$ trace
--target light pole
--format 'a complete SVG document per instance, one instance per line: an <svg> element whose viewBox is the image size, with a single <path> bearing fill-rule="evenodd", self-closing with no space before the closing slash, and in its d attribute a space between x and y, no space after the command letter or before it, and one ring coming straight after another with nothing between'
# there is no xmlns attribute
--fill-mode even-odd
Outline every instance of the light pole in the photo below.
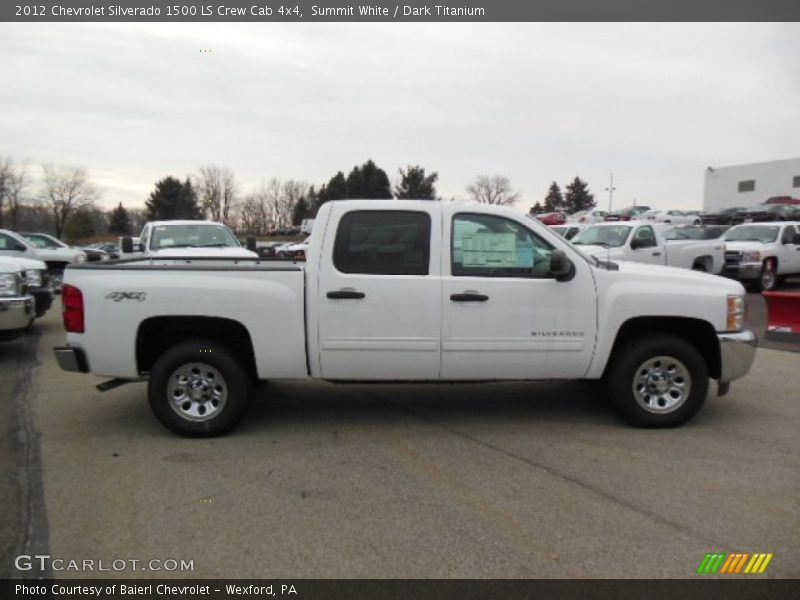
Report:
<svg viewBox="0 0 800 600"><path fill-rule="evenodd" d="M611 212L613 204L613 194L615 190L613 183L613 173L611 173L610 178L610 186L604 189L609 193L609 200L608 211Z"/></svg>

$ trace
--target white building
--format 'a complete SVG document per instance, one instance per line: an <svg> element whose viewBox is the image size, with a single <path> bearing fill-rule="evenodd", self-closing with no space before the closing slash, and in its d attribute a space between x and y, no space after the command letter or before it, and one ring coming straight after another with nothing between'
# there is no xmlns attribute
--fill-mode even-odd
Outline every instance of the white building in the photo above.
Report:
<svg viewBox="0 0 800 600"><path fill-rule="evenodd" d="M704 197L703 206L705 210L718 210L723 208L743 206L747 207L762 203L773 196L788 196L800 198L800 158L796 158L725 167L707 167L705 174Z"/></svg>

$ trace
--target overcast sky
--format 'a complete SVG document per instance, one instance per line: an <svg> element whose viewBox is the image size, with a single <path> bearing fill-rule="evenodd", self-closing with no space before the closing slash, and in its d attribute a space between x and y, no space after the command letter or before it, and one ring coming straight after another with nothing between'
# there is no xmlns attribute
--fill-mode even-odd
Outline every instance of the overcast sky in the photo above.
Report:
<svg viewBox="0 0 800 600"><path fill-rule="evenodd" d="M563 185L577 175L588 181L601 206L608 206L608 174L615 173L615 208L636 202L662 207L701 207L704 167L800 157L800 24L221 24L0 24L0 38L0 157L86 167L108 206L120 201L131 207L142 206L155 181L169 174L185 178L207 163L232 168L244 192L265 178L292 178L318 184L371 158L395 180L398 167L414 163L439 172L438 192L444 197L466 198L465 186L479 174L505 174L522 194L521 209L543 198L551 180Z"/></svg>

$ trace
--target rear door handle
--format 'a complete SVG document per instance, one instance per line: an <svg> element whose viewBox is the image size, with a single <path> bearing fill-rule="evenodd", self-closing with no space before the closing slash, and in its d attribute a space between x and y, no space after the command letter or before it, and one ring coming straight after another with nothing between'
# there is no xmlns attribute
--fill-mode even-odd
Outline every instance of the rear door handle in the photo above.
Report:
<svg viewBox="0 0 800 600"><path fill-rule="evenodd" d="M653 252L652 256L661 256L661 252Z"/></svg>
<svg viewBox="0 0 800 600"><path fill-rule="evenodd" d="M452 294L450 297L451 301L458 302L483 302L488 301L489 297L483 294L468 292L463 293Z"/></svg>
<svg viewBox="0 0 800 600"><path fill-rule="evenodd" d="M365 293L352 290L340 290L338 291L331 291L327 292L327 298L332 299L361 299L365 298Z"/></svg>

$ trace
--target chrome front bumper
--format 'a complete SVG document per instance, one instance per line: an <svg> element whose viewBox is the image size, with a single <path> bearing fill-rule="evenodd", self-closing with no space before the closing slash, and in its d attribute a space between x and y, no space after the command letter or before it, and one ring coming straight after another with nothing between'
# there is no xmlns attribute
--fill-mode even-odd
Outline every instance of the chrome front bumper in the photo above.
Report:
<svg viewBox="0 0 800 600"><path fill-rule="evenodd" d="M753 363L757 346L757 337L751 330L746 330L739 332L718 334L720 350L720 372L719 383L725 384L744 376L749 372Z"/></svg>
<svg viewBox="0 0 800 600"><path fill-rule="evenodd" d="M30 295L10 298L0 298L0 333L17 331L26 328L30 323L34 315L34 300Z"/></svg>

